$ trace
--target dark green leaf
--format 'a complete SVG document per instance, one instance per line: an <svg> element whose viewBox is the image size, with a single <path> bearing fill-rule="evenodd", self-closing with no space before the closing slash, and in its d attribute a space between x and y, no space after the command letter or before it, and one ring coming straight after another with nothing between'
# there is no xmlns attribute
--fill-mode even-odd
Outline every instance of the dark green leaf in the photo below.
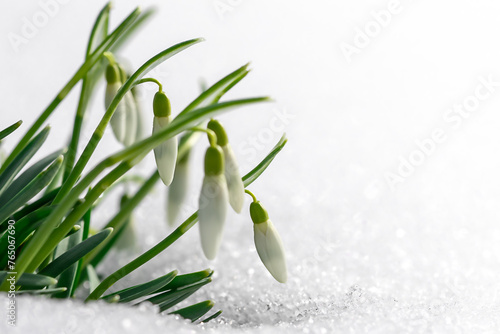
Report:
<svg viewBox="0 0 500 334"><path fill-rule="evenodd" d="M206 323L217 318L218 317L222 314L222 310L219 310L219 311L208 317L201 321L201 323Z"/></svg>
<svg viewBox="0 0 500 334"><path fill-rule="evenodd" d="M197 283L180 289L172 290L165 292L145 300L154 304L158 304L160 308L160 313L174 306L189 297L205 285L211 282L211 278L205 278Z"/></svg>
<svg viewBox="0 0 500 334"><path fill-rule="evenodd" d="M39 272L41 274L53 277L57 277L61 273L67 268L77 261L93 249L103 241L112 231L111 227L110 229L106 229L87 239L70 249L57 258Z"/></svg>
<svg viewBox="0 0 500 334"><path fill-rule="evenodd" d="M64 287L61 288L50 288L46 289L28 290L21 290L16 292L16 295L23 294L33 294L38 295L51 294L55 294L59 293L64 292L68 289Z"/></svg>
<svg viewBox="0 0 500 334"><path fill-rule="evenodd" d="M169 283L175 278L177 274L177 270L175 270L167 274L151 281L125 289L101 298L108 299L115 296L119 296L119 302L123 303L130 302L139 298L147 296L151 294L160 289Z"/></svg>
<svg viewBox="0 0 500 334"><path fill-rule="evenodd" d="M52 277L50 277L38 274L34 274L24 273L20 278L16 284L17 286L21 286L24 288L39 288L47 286L56 284L57 280ZM5 271L0 271L0 282L2 282L6 279L13 277Z"/></svg>
<svg viewBox="0 0 500 334"><path fill-rule="evenodd" d="M16 176L21 170L28 162L38 150L47 138L50 128L46 127L24 147L21 151L5 169L0 175L0 194L8 187Z"/></svg>
<svg viewBox="0 0 500 334"><path fill-rule="evenodd" d="M48 185L56 174L61 165L63 160L62 157L58 157L55 162L44 171L38 175L25 187L21 191L16 194L4 205L0 209L0 221L4 221L6 219L35 196Z"/></svg>
<svg viewBox="0 0 500 334"><path fill-rule="evenodd" d="M12 183L2 195L0 195L0 207L1 207L16 194L20 191L49 165L54 162L55 159L62 154L64 150L59 150L47 156L31 166L12 182Z"/></svg>
<svg viewBox="0 0 500 334"><path fill-rule="evenodd" d="M266 157L263 161L256 166L253 170L243 177L242 177L245 187L253 182L264 172L274 159L279 152L283 149L287 142L286 135L284 134L276 145L270 153Z"/></svg>
<svg viewBox="0 0 500 334"><path fill-rule="evenodd" d="M163 292L168 290L172 290L181 288L197 283L202 280L208 277L211 277L214 271L210 269L205 270L177 276L168 284L159 290L155 291L155 293Z"/></svg>
<svg viewBox="0 0 500 334"><path fill-rule="evenodd" d="M16 244L16 250L36 228L41 225L44 220L52 211L54 207L43 207L27 215L20 220L14 223L15 238ZM9 237L10 233L5 232L0 239L0 268L4 268L7 264L8 259L7 257L8 253L7 253L9 242Z"/></svg>
<svg viewBox="0 0 500 334"><path fill-rule="evenodd" d="M191 111L195 109L199 109L210 105L219 101L222 96L241 80L249 73L248 64L246 64L223 78L206 90L204 91L178 115L182 115Z"/></svg>

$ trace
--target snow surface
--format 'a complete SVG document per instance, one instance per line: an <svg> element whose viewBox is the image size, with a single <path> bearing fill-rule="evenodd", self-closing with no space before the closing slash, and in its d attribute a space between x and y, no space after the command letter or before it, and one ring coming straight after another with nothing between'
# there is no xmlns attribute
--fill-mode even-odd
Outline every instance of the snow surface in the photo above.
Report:
<svg viewBox="0 0 500 334"><path fill-rule="evenodd" d="M201 35L208 40L159 67L154 72L170 96L174 110L178 110L195 96L200 75L212 82L251 59L253 71L227 98L271 94L277 102L245 109L222 117L243 171L248 172L280 138L282 122L291 141L262 178L250 187L265 204L288 252L289 281L285 286L275 282L260 262L252 242L252 227L247 210L240 216L230 212L221 252L213 264L203 259L196 227L167 251L117 284L116 289L146 281L176 269L183 273L209 268L215 269L214 281L187 300L191 303L212 299L223 313L219 320L196 326L175 317L156 313L153 308L51 300L33 297L19 297L18 326L12 329L0 320L0 333L247 333L499 333L500 327L500 229L498 207L500 200L499 154L500 102L498 85L474 111L453 122L445 120L450 109L472 97L484 78L500 81L497 4L490 1L401 1L403 10L348 63L339 48L342 42L352 43L357 28L372 20L371 11L387 8L388 1L311 2L226 1L237 5L221 19L214 9L215 1L161 2L160 13L123 54L135 68L165 45ZM103 2L68 3L37 36L15 53L5 37L0 42L6 58L0 65L2 95L3 104L11 108L0 115L2 125L37 115L80 63L91 20ZM135 214L139 252L149 248L168 234L163 212L165 191L160 184ZM386 173L397 173L402 159L408 160L437 129L446 136L392 190ZM55 149L67 137L77 95L72 93L50 120L54 130L46 144ZM22 17L38 11L37 2L9 2L8 15L0 20L1 32L19 31ZM201 183L203 143L197 147L192 163L192 196L184 216L193 211ZM87 140L102 113L102 88L94 101L83 135ZM112 255L100 272L107 275L139 253ZM93 163L120 147L107 131ZM111 198L93 218L96 225L105 224L117 202ZM132 8L135 1L117 1L114 22ZM136 172L146 175L153 169L153 157L149 155ZM153 90L145 87L144 110L149 113Z"/></svg>

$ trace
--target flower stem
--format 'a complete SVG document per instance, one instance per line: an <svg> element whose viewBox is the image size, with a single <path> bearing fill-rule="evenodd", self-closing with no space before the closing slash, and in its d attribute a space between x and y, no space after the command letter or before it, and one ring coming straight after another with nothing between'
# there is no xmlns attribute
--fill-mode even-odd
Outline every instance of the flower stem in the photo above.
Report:
<svg viewBox="0 0 500 334"><path fill-rule="evenodd" d="M207 134L209 140L210 146L214 147L217 146L217 136L215 132L209 129L205 128L198 127L194 127L187 130L192 131L194 131L203 132Z"/></svg>
<svg viewBox="0 0 500 334"><path fill-rule="evenodd" d="M245 193L249 194L252 198L253 200L253 202L257 202L257 198L256 197L252 192L247 189L245 189Z"/></svg>
<svg viewBox="0 0 500 334"><path fill-rule="evenodd" d="M134 86L136 86L140 84L148 82L152 82L157 84L159 88L159 92L160 92L164 91L161 89L163 88L162 85L157 79L153 78L144 78L139 80L134 83Z"/></svg>

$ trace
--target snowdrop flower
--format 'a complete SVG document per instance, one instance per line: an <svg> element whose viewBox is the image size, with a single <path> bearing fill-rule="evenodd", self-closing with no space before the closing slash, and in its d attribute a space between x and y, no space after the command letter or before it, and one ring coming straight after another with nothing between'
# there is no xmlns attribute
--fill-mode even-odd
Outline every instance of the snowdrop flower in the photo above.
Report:
<svg viewBox="0 0 500 334"><path fill-rule="evenodd" d="M254 226L254 241L260 259L271 274L278 282L283 283L287 282L287 271L283 244L279 235L273 224L269 218L268 214L259 201L253 201L250 206L250 213Z"/></svg>
<svg viewBox="0 0 500 334"><path fill-rule="evenodd" d="M119 233L115 246L118 250L123 251L129 251L133 252L138 250L138 246L136 234L135 221L133 213L127 218L128 222L125 222L126 226L122 227L123 230L118 230L117 233ZM124 208L130 198L128 195L123 195L120 201L120 209Z"/></svg>
<svg viewBox="0 0 500 334"><path fill-rule="evenodd" d="M226 178L229 195L229 203L236 213L240 213L244 203L244 186L241 177L237 160L230 144L229 144L226 132L221 123L216 120L212 120L208 123L207 128L215 132L217 136L217 143L222 149L224 153L225 163L225 169L224 173Z"/></svg>
<svg viewBox="0 0 500 334"><path fill-rule="evenodd" d="M110 125L117 140L126 146L130 145L135 141L137 129L137 117L136 106L130 91L123 96L123 97L110 120ZM122 85L120 78L120 70L116 64L108 64L106 71L106 79L107 83L105 95L105 108L108 109L116 94Z"/></svg>
<svg viewBox="0 0 500 334"><path fill-rule="evenodd" d="M178 161L176 166L173 180L171 184L168 188L167 215L167 222L170 227L174 227L176 219L180 212L183 203L186 197L188 188L189 166L189 151L183 157L183 158Z"/></svg>
<svg viewBox="0 0 500 334"><path fill-rule="evenodd" d="M174 174L178 150L177 137L173 137L163 142L154 149L154 152L156 163L160 177L165 185L169 186L172 182ZM153 127L153 135L166 127L172 122L171 109L169 100L165 93L159 90L154 96L153 105L154 114Z"/></svg>
<svg viewBox="0 0 500 334"><path fill-rule="evenodd" d="M211 146L206 150L205 161L205 175L199 200L199 209L198 213L199 219L199 225L202 249L207 259L213 260L216 256L221 243L227 210L228 196L227 184L224 174L224 154L222 150L219 146Z"/></svg>

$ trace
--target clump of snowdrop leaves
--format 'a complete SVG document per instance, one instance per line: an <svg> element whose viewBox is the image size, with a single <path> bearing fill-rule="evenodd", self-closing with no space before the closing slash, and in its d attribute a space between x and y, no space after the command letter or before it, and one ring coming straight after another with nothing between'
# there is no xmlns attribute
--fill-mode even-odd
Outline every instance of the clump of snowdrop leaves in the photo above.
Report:
<svg viewBox="0 0 500 334"><path fill-rule="evenodd" d="M215 304L210 299L182 308L178 304L212 281L213 270L208 269L190 273L180 273L166 263L166 273L154 279L105 295L114 284L147 263L180 239L198 223L202 249L207 259L215 259L221 243L228 207L239 213L244 204L244 189L260 178L287 142L285 135L254 168L242 176L224 128L215 118L224 112L269 101L266 96L221 101L225 94L249 74L248 65L241 66L207 88L182 110L173 110L160 82L146 74L173 56L203 41L199 38L181 42L159 52L129 74L116 60L114 54L119 55L121 45L130 39L136 29L150 18L151 11L142 12L138 7L114 29L109 28L111 6L109 2L100 12L91 31L84 62L36 119L9 153L0 162L0 292L39 294L52 298L78 298L82 296L88 301L98 300L136 305L143 301L155 304L161 312L178 315L199 323L215 319L222 311L207 315ZM160 181L169 188L169 201L167 207L169 224L174 225L188 192L189 156L201 133L207 134L209 141L204 163L205 174L199 201L199 208L156 244L111 274L104 259L114 250L136 254L133 219L135 210ZM263 208L255 199L249 208L254 225L254 240L260 258L273 277L280 282L286 282L286 265L282 242ZM45 123L76 85L81 82L81 92L76 106L71 138L66 147L57 147L51 154L34 161L51 130ZM80 137L90 100L101 80L105 80L105 111L88 141ZM134 89L145 83L155 83L159 88L153 99L153 128L150 136L141 131L140 103L134 96ZM123 147L100 161L96 159L94 153L108 127ZM157 165L148 176L136 175L135 165L149 154L154 156ZM113 212L101 205L110 192L122 191L120 206ZM21 121L0 126L0 142L21 127ZM111 215L107 222L95 221L99 209ZM137 225L148 232L147 221L137 221Z"/></svg>

